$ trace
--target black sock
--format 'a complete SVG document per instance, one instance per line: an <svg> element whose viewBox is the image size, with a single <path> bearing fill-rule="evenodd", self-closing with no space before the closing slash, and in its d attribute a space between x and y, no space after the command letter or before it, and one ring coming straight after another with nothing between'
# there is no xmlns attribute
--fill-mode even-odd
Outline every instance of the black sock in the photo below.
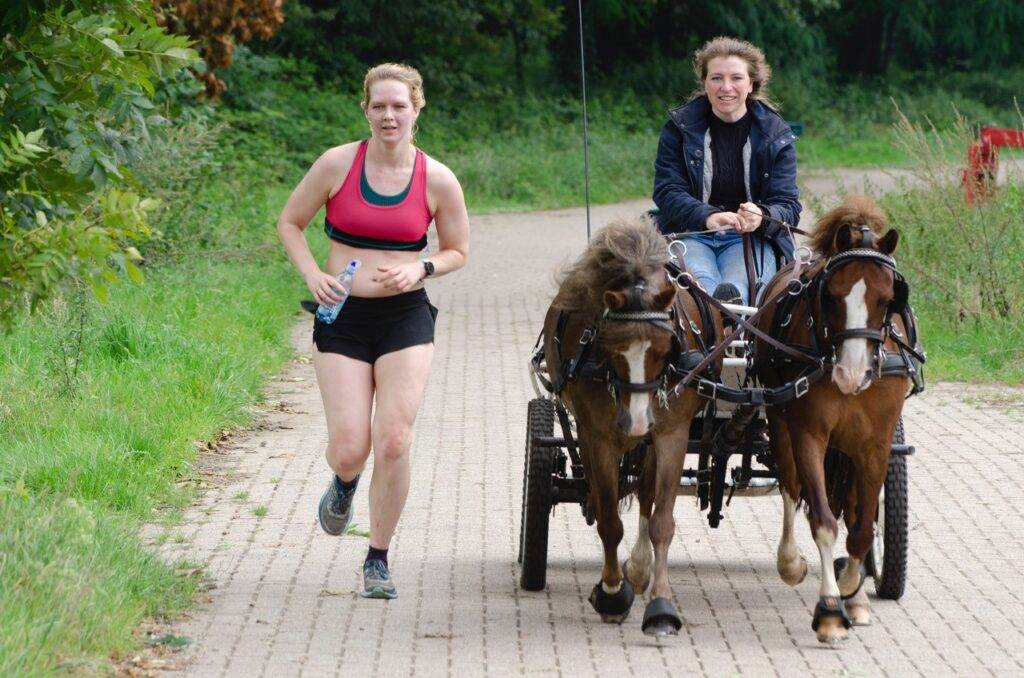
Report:
<svg viewBox="0 0 1024 678"><path fill-rule="evenodd" d="M360 476L358 475L349 481L342 480L339 476L335 475L335 484L338 489L346 494L350 493L356 489Z"/></svg>
<svg viewBox="0 0 1024 678"><path fill-rule="evenodd" d="M381 560L386 566L388 561L387 559L388 549L378 549L370 546L365 561L376 560Z"/></svg>

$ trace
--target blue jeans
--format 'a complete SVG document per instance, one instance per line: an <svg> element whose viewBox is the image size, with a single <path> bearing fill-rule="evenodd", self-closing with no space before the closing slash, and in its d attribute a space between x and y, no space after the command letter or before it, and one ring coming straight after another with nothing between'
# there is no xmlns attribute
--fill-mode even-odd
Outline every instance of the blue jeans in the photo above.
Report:
<svg viewBox="0 0 1024 678"><path fill-rule="evenodd" d="M681 239L686 246L685 264L690 273L695 277L709 294L713 294L717 286L724 282L733 283L741 293L742 304L751 304L747 273L743 252L742 234L732 230L719 232L693 235ZM777 271L776 257L773 248L759 234L754 234L752 240L755 269L755 280L766 284Z"/></svg>

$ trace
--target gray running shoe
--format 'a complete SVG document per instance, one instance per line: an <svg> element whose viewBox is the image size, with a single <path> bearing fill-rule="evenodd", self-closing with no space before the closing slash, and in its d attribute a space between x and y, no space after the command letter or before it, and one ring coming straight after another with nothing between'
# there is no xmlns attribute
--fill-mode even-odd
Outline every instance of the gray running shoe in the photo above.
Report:
<svg viewBox="0 0 1024 678"><path fill-rule="evenodd" d="M321 496L318 507L318 519L321 527L328 535L337 536L343 534L351 524L353 513L353 499L355 492L354 488L351 492L344 492L339 489L333 475L327 488Z"/></svg>
<svg viewBox="0 0 1024 678"><path fill-rule="evenodd" d="M365 561L363 568L364 589L358 593L363 598L393 599L397 597L397 590L390 576L387 564L377 558Z"/></svg>

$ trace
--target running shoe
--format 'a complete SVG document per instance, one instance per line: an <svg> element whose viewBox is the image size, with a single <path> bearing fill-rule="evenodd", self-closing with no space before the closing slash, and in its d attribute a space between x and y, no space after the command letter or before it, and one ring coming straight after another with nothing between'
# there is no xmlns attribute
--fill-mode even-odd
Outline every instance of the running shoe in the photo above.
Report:
<svg viewBox="0 0 1024 678"><path fill-rule="evenodd" d="M318 506L318 519L321 527L328 535L337 536L343 534L351 524L353 513L353 499L356 489L346 492L339 488L333 475L328 486L320 498Z"/></svg>
<svg viewBox="0 0 1024 678"><path fill-rule="evenodd" d="M364 589L358 593L362 598L393 599L397 597L397 590L390 576L387 564L383 561L375 558L364 562L363 571Z"/></svg>

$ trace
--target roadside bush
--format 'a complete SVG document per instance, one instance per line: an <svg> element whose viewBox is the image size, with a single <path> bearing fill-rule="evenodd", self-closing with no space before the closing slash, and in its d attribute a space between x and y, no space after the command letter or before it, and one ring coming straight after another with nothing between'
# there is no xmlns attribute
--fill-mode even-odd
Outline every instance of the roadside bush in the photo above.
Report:
<svg viewBox="0 0 1024 678"><path fill-rule="evenodd" d="M976 138L976 130L961 118L951 129L943 131L902 118L893 135L910 159L911 176L902 189L882 197L881 202L902 237L895 256L912 286L911 301L921 321L924 343L929 355L927 372L942 379L972 380L997 380L1015 384L1024 381L1024 287L1024 229L1019 218L1024 208L1024 176L1010 158L1004 159L1004 180L987 199L968 205L960 179L961 162L949 162L950 157L962 158L967 145Z"/></svg>
<svg viewBox="0 0 1024 678"><path fill-rule="evenodd" d="M102 299L120 272L141 280L135 243L145 240L150 233L146 215L156 204L140 194L129 170L151 128L167 121L154 105L155 81L195 62L196 56L184 38L169 36L153 23L151 7L146 0L114 0L103 3L73 0L29 5L0 15L0 149L0 329L8 330L27 300L33 308L69 276L85 280Z"/></svg>
<svg viewBox="0 0 1024 678"><path fill-rule="evenodd" d="M957 323L1019 318L1024 311L1024 271L1020 264L1024 257L1024 230L1020 221L1024 200L1024 181L1013 165L1008 166L1007 182L995 188L991 196L971 204L966 201L958 166L949 164L946 158L963 152L977 136L976 130L961 117L947 132L902 118L896 126L896 136L903 150L911 159L911 178L900 193L883 198L892 223L899 225L905 237L900 246L901 260L918 276L928 281L920 293L929 308Z"/></svg>
<svg viewBox="0 0 1024 678"><path fill-rule="evenodd" d="M141 145L140 159L131 167L134 175L147 194L160 202L149 215L154 236L144 249L145 254L165 255L200 248L209 244L214 237L214 225L206 217L214 206L203 190L204 186L215 182L221 163L217 147L224 125L212 122L206 117L183 118L178 124L168 127L153 135Z"/></svg>

